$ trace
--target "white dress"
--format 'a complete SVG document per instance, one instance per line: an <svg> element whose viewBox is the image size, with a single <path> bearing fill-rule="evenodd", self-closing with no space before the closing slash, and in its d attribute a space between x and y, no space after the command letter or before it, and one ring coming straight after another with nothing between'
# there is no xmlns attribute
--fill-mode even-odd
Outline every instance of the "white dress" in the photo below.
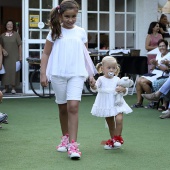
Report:
<svg viewBox="0 0 170 170"><path fill-rule="evenodd" d="M51 76L55 76L68 77L77 76L88 77L88 70L86 66L87 65L89 69L90 68L95 69L91 59L90 58L86 46L85 48L85 44L87 41L87 35L84 29L75 25L72 29L68 29L61 27L61 37L53 41L51 35L51 31L49 32L47 36L47 40L53 43L52 51L51 51L48 62L47 67L46 74L49 80ZM94 74L98 71L94 70ZM88 63L87 63L87 59L90 62Z"/></svg>
<svg viewBox="0 0 170 170"><path fill-rule="evenodd" d="M101 78L100 76L96 82L97 90L98 90L98 94L97 95L91 111L92 115L99 117L110 117L115 116L119 113L123 113L127 114L132 112L132 110L125 101L123 98L123 104L121 107L117 106L114 105L115 99L115 89L120 78L116 76L110 79L103 76L101 76Z"/></svg>
<svg viewBox="0 0 170 170"><path fill-rule="evenodd" d="M156 80L157 78L162 76L163 72L162 70L158 70L154 69L152 72L152 73L157 75L153 76L149 77L151 76L141 76L152 82ZM165 59L170 61L170 52L168 53L163 57L161 57L161 53L158 53L156 57L156 59L158 62L158 64L166 66L163 64L161 64L161 60L165 60ZM169 76L169 72L168 74L164 74L165 76Z"/></svg>

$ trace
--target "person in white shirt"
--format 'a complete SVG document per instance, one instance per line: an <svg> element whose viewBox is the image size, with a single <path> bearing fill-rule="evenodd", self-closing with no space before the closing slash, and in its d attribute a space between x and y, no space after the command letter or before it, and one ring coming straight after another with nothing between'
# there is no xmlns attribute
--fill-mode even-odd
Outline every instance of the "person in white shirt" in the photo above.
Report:
<svg viewBox="0 0 170 170"><path fill-rule="evenodd" d="M71 158L81 158L81 153L78 148L77 140L78 124L78 111L82 93L84 82L90 75L90 81L95 81L93 77L97 72L95 68L87 50L87 36L85 30L75 25L76 19L78 12L79 6L75 0L63 0L60 5L51 10L49 23L51 30L47 37L41 61L41 72L40 77L42 86L47 86L48 80L50 80L56 97L56 103L58 104L60 121L61 126L62 136L61 144L57 146L57 151L62 152L68 151L68 156Z"/></svg>

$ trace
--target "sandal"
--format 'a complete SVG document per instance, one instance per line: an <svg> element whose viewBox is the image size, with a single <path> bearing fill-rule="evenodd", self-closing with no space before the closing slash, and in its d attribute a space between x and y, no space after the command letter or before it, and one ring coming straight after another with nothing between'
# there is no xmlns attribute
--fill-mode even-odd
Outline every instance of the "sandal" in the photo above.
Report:
<svg viewBox="0 0 170 170"><path fill-rule="evenodd" d="M149 109L154 109L156 106L157 102L152 102L154 101L150 102L147 106L144 106L144 108Z"/></svg>
<svg viewBox="0 0 170 170"><path fill-rule="evenodd" d="M142 108L144 106L142 104L138 103L134 104L130 107L133 108Z"/></svg>
<svg viewBox="0 0 170 170"><path fill-rule="evenodd" d="M158 108L158 111L165 111L166 109L166 107L164 106L162 106Z"/></svg>

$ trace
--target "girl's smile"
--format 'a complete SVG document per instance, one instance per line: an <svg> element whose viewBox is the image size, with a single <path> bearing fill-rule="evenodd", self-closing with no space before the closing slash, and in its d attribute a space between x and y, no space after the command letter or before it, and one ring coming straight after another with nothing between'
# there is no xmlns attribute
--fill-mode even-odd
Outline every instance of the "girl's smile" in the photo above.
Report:
<svg viewBox="0 0 170 170"><path fill-rule="evenodd" d="M65 28L69 29L73 28L77 18L77 12L79 12L75 9L69 9L71 10L66 10L61 16L62 26Z"/></svg>

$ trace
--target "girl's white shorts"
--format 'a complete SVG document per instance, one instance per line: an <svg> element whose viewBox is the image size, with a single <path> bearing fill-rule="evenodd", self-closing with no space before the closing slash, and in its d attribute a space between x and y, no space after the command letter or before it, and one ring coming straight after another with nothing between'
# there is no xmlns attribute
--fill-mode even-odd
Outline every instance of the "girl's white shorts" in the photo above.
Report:
<svg viewBox="0 0 170 170"><path fill-rule="evenodd" d="M55 94L56 100L54 101L58 104L63 104L67 103L68 100L76 100L81 101L81 98L84 84L85 78L86 77L77 76L79 77L68 77L52 76L51 79L52 86Z"/></svg>

